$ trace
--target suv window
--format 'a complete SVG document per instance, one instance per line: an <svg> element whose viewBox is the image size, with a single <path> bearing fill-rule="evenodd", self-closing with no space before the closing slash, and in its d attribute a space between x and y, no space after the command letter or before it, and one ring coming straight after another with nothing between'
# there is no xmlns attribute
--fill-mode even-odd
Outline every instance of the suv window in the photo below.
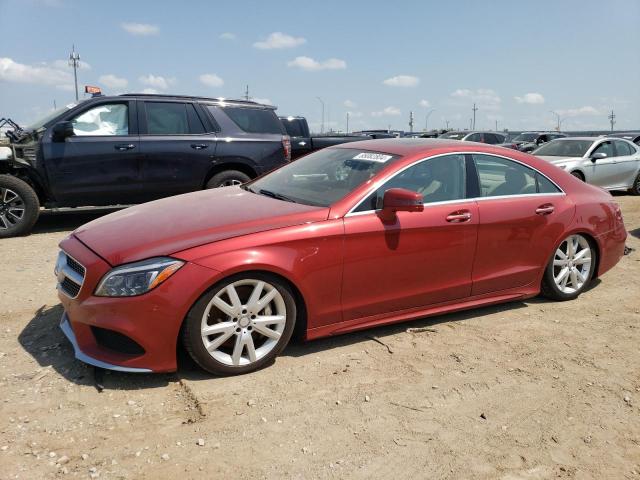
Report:
<svg viewBox="0 0 640 480"><path fill-rule="evenodd" d="M474 133L476 134L472 134L466 138L466 142L467 141L481 142L482 140L481 134L479 133Z"/></svg>
<svg viewBox="0 0 640 480"><path fill-rule="evenodd" d="M186 107L185 103L163 102L145 102L147 126L147 133L155 135L189 134L189 126Z"/></svg>
<svg viewBox="0 0 640 480"><path fill-rule="evenodd" d="M598 153L605 153L607 157L611 157L615 156L613 146L611 141L605 141L596 147L591 154L592 155Z"/></svg>
<svg viewBox="0 0 640 480"><path fill-rule="evenodd" d="M516 162L489 155L473 155L479 179L481 196L486 197L528 194L535 194L538 190L536 179L536 171Z"/></svg>
<svg viewBox="0 0 640 480"><path fill-rule="evenodd" d="M222 109L240 129L248 133L258 133L283 134L283 127L273 110L269 109L261 109L242 107L223 107Z"/></svg>
<svg viewBox="0 0 640 480"><path fill-rule="evenodd" d="M289 120L285 118L281 120L284 126L287 133L290 137L304 137L304 132L302 126L302 121L299 119L295 119Z"/></svg>
<svg viewBox="0 0 640 480"><path fill-rule="evenodd" d="M631 155L635 153L630 145L625 142L615 140L617 141L614 141L616 149L617 155L618 156L624 156Z"/></svg>
<svg viewBox="0 0 640 480"><path fill-rule="evenodd" d="M367 211L382 208L382 198L386 190L393 188L402 188L414 191L423 195L423 200L425 204L429 203L465 199L466 172L464 155L448 155L425 160L407 169L390 179L373 193L353 211Z"/></svg>
<svg viewBox="0 0 640 480"><path fill-rule="evenodd" d="M75 135L94 136L106 136L129 135L128 112L128 107L126 103L115 103L113 104L101 104L82 113L71 120Z"/></svg>

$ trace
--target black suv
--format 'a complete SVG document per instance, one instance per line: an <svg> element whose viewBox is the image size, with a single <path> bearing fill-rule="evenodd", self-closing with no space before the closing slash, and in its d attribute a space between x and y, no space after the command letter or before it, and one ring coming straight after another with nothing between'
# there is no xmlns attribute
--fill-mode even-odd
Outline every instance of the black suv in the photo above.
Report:
<svg viewBox="0 0 640 480"><path fill-rule="evenodd" d="M29 231L37 220L40 208L88 206L128 205L201 189L241 184L290 160L291 150L290 140L274 111L275 107L244 101L181 96L128 94L119 96L98 96L64 108L19 132L12 132L11 154L0 158L0 238L22 234Z"/></svg>
<svg viewBox="0 0 640 480"><path fill-rule="evenodd" d="M511 148L529 153L545 143L560 138L564 138L568 135L558 132L522 132L501 146Z"/></svg>

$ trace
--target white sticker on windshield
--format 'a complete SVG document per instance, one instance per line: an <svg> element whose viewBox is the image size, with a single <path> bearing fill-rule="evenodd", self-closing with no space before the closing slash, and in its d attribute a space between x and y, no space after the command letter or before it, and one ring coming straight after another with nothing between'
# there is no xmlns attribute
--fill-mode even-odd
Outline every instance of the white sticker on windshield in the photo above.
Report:
<svg viewBox="0 0 640 480"><path fill-rule="evenodd" d="M394 157L391 155L387 155L367 152L363 152L352 158L355 160L365 160L383 163Z"/></svg>

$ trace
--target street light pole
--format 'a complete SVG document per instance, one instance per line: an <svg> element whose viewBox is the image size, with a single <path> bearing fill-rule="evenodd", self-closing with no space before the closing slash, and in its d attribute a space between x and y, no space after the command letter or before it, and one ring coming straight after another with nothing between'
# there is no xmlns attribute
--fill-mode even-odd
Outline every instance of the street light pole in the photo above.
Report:
<svg viewBox="0 0 640 480"><path fill-rule="evenodd" d="M347 110L346 115L346 133L349 134L349 116L350 114Z"/></svg>
<svg viewBox="0 0 640 480"><path fill-rule="evenodd" d="M472 130L475 130L476 126L476 113L478 109L476 106L475 102L473 105L472 112L473 110L473 119Z"/></svg>
<svg viewBox="0 0 640 480"><path fill-rule="evenodd" d="M324 133L324 128L325 110L325 104L323 100L318 96L316 97L321 104L322 105L322 109L321 128L321 133Z"/></svg>
<svg viewBox="0 0 640 480"><path fill-rule="evenodd" d="M69 58L69 66L73 67L74 72L75 94L76 101L80 100L79 99L78 89L77 72L77 68L79 67L80 59L79 53L75 52L75 47L73 44L72 49Z"/></svg>
<svg viewBox="0 0 640 480"><path fill-rule="evenodd" d="M432 109L426 114L425 119L425 131L428 131L428 120L430 116L436 109Z"/></svg>

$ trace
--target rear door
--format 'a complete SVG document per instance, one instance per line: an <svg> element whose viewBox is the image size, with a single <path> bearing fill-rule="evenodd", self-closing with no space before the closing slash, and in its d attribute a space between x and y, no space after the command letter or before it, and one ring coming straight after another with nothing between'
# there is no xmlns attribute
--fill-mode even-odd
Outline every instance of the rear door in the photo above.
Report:
<svg viewBox="0 0 640 480"><path fill-rule="evenodd" d="M637 151L636 147L631 144L621 140L613 140L614 147L616 152L616 176L614 181L616 186L624 188L628 188L632 186L634 182L640 167L640 152Z"/></svg>
<svg viewBox="0 0 640 480"><path fill-rule="evenodd" d="M141 201L140 176L140 150L136 116L136 104L134 100L121 99L92 103L79 111L74 112L64 119L73 123L74 135L67 138L62 142L54 142L49 138L44 143L47 173L49 177L52 191L57 201L63 206L131 204Z"/></svg>
<svg viewBox="0 0 640 480"><path fill-rule="evenodd" d="M541 266L546 264L555 247L554 243L574 214L575 207L560 189L540 173L515 161L489 154L474 154L473 158L480 187L480 196L477 201L480 220L476 255L473 266L473 282L472 295L480 295L524 286L538 280Z"/></svg>
<svg viewBox="0 0 640 480"><path fill-rule="evenodd" d="M215 132L208 132L197 105L191 102L163 100L138 101L138 115L140 127L140 148L142 156L142 189L146 200L154 199L203 189L207 174L211 168L216 155L217 139Z"/></svg>

